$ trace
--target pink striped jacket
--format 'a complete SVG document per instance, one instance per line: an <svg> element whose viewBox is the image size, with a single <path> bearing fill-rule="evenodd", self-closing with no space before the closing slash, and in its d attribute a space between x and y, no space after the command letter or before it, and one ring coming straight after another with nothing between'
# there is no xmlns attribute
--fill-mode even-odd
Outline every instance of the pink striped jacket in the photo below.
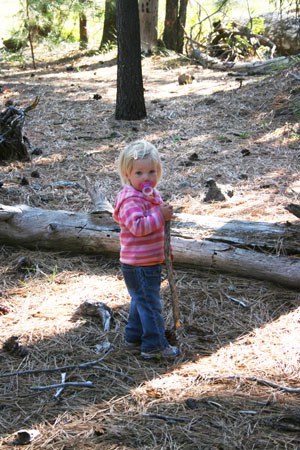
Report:
<svg viewBox="0 0 300 450"><path fill-rule="evenodd" d="M116 200L113 216L114 220L119 223L121 228L120 241L121 246L120 259L121 263L137 266L145 266L159 264L164 261L164 217L160 210L159 206L162 202L162 198L155 188L153 196L148 196L137 190L131 186L127 185L119 193Z"/></svg>

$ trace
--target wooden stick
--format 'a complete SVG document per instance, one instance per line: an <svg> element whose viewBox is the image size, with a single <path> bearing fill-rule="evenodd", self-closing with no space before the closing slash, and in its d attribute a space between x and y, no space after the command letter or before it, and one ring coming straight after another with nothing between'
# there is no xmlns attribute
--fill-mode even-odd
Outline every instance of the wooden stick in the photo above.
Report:
<svg viewBox="0 0 300 450"><path fill-rule="evenodd" d="M210 380L222 380L222 379L226 380L249 381L258 382L256 383L260 384L284 391L284 392L293 393L300 393L300 388L298 388L286 387L261 378L245 376L220 376L204 378L206 377L199 376L195 378L199 380L202 378Z"/></svg>
<svg viewBox="0 0 300 450"><path fill-rule="evenodd" d="M245 377L244 379L248 381L253 381L258 383L264 385L277 389L290 393L300 393L300 388L295 388L282 386L267 380L254 377ZM243 379L243 377L240 378Z"/></svg>
<svg viewBox="0 0 300 450"><path fill-rule="evenodd" d="M62 393L64 390L64 386L63 386L59 388L58 388L56 392L53 396L53 397L57 399ZM64 373L61 373L61 383L64 384L66 380L66 372L62 372Z"/></svg>
<svg viewBox="0 0 300 450"><path fill-rule="evenodd" d="M102 357L96 360L80 364L70 365L60 367L41 369L34 369L22 371L18 371L9 373L6 373L0 374L0 378L22 375L37 373L62 372L60 371L67 370L85 368L96 365L97 364L103 360L113 349L113 347L111 347Z"/></svg>
<svg viewBox="0 0 300 450"><path fill-rule="evenodd" d="M88 388L94 387L94 386L93 382L89 381L85 381L87 382L69 382L59 383L51 385L41 386L33 386L29 389L34 390L44 390L61 388L70 387L70 386L75 387L90 387Z"/></svg>
<svg viewBox="0 0 300 450"><path fill-rule="evenodd" d="M170 221L165 221L165 235L164 240L165 258L165 262L167 270L167 274L170 288L171 292L172 310L173 311L174 329L175 331L179 329L181 325L180 320L179 303L177 291L175 281L173 270L172 260L171 253L171 235L170 231L171 225Z"/></svg>
<svg viewBox="0 0 300 450"><path fill-rule="evenodd" d="M159 414L154 413L144 414L143 413L143 417L160 419L168 422L186 422L190 420L191 419L183 418L179 418L171 416L167 416Z"/></svg>
<svg viewBox="0 0 300 450"><path fill-rule="evenodd" d="M245 308L247 308L250 306L247 303L241 300L234 297L230 296L226 294L224 294L226 298L227 298L235 303L236 303Z"/></svg>

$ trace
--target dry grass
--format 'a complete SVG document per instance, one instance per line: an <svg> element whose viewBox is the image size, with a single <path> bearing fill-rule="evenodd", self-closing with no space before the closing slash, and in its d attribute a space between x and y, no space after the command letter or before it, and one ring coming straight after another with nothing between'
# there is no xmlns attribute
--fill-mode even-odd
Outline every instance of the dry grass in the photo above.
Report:
<svg viewBox="0 0 300 450"><path fill-rule="evenodd" d="M182 354L175 363L142 361L138 353L123 349L122 342L129 302L117 261L100 256L74 255L11 248L3 246L0 255L1 289L1 306L9 311L1 316L1 345L14 334L29 351L25 358L0 350L0 416L1 448L11 448L15 432L21 428L38 429L40 434L27 449L174 449L229 450L271 449L296 449L300 447L299 430L299 392L292 393L260 383L260 378L282 386L299 389L300 348L299 337L300 320L299 293L264 282L190 269L175 268L183 326L178 339ZM32 145L42 148L42 155L33 157L30 163L12 163L1 166L0 202L6 204L24 203L51 209L88 210L91 204L83 182L85 174L103 186L108 198L112 201L120 184L115 168L115 161L120 149L132 139L146 138L158 145L163 157L165 174L159 190L180 211L270 222L294 219L284 208L286 204L299 201L299 139L297 119L299 115L299 82L291 73L299 73L299 66L265 78L249 78L240 90L233 77L192 66L184 67L179 57L145 59L143 63L148 118L140 122L116 122L114 117L116 65L112 55L74 59L74 71L65 71L72 61L41 63L34 75L27 69L8 70L3 66L1 84L5 82L11 91L2 96L3 104L8 97L24 105L40 94L40 106L27 118L26 131ZM77 308L86 298L104 302L113 309L113 321L109 332L104 332L100 320L92 317L73 317ZM53 396L56 390L32 391L32 387L60 383L60 372L47 370L99 360L95 365L68 370L68 381L93 381L94 388L68 387L57 400ZM221 184L233 186L234 194L230 201L212 204L203 203L206 179L213 177ZM162 289L167 328L172 326L169 288L165 277ZM29 255L35 266L35 271L20 273L16 268L18 258ZM178 86L177 77L184 70L193 71L196 80L192 85ZM97 353L97 345L110 341L114 350L106 354ZM80 186L57 187L55 181L76 181ZM30 181L28 186L19 185L23 175ZM40 178L30 177L34 169L39 172ZM99 100L92 99L95 92L103 97ZM25 371L33 372L16 375L8 374ZM240 299L246 307L231 300ZM196 161L189 158L193 153L197 154Z"/></svg>

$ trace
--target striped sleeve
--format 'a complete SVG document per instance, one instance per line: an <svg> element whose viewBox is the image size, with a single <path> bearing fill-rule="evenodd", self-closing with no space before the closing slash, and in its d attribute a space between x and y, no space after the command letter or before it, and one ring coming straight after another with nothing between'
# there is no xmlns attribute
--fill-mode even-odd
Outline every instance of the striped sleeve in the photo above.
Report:
<svg viewBox="0 0 300 450"><path fill-rule="evenodd" d="M159 206L155 206L149 210L146 209L143 202L136 198L129 198L124 201L120 209L119 214L119 219L132 234L137 237L146 236L158 230L163 226L165 221L162 213Z"/></svg>

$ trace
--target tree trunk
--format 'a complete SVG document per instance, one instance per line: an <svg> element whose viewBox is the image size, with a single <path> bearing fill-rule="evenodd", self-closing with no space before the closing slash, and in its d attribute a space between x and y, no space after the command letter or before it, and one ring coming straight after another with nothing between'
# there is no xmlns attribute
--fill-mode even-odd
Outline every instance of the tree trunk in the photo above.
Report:
<svg viewBox="0 0 300 450"><path fill-rule="evenodd" d="M178 29L177 48L177 52L179 53L183 53L184 41L184 30L186 23L187 8L188 0L180 0L180 4L178 22Z"/></svg>
<svg viewBox="0 0 300 450"><path fill-rule="evenodd" d="M177 45L177 28L178 6L178 0L166 0L166 5L165 20L164 25L163 40L164 44L168 49L176 51Z"/></svg>
<svg viewBox="0 0 300 450"><path fill-rule="evenodd" d="M140 34L139 21L138 0L117 0L117 32L118 50L117 73L117 92L116 111L115 116L117 120L139 120L146 117L146 110L145 106L143 85L141 61Z"/></svg>
<svg viewBox="0 0 300 450"><path fill-rule="evenodd" d="M140 32L141 38L141 50L146 54L151 54L152 50L157 46L157 33L158 11L158 0L140 0L139 5Z"/></svg>
<svg viewBox="0 0 300 450"><path fill-rule="evenodd" d="M184 40L184 29L186 22L186 16L187 6L188 0L181 0L178 4L178 0L166 0L166 8L164 28L163 41L167 49L173 50L181 54L183 50Z"/></svg>
<svg viewBox="0 0 300 450"><path fill-rule="evenodd" d="M249 277L281 284L291 288L300 288L300 228L299 224L292 225L242 221L227 221L217 218L179 214L177 220L172 223L171 241L175 263L192 265L201 269L212 270L233 274L237 276ZM53 211L21 205L14 207L0 205L0 245L6 245L23 246L31 249L45 249L53 251L63 251L81 253L119 255L119 227L108 213L87 214L62 211ZM279 247L294 256L275 256Z"/></svg>
<svg viewBox="0 0 300 450"><path fill-rule="evenodd" d="M100 50L105 50L106 47L112 43L116 43L116 0L106 0L105 3L105 12L104 25L102 39L100 47Z"/></svg>
<svg viewBox="0 0 300 450"><path fill-rule="evenodd" d="M80 41L80 49L86 49L87 47L88 42L87 27L87 19L85 14L83 13L81 13L79 17L79 23Z"/></svg>

